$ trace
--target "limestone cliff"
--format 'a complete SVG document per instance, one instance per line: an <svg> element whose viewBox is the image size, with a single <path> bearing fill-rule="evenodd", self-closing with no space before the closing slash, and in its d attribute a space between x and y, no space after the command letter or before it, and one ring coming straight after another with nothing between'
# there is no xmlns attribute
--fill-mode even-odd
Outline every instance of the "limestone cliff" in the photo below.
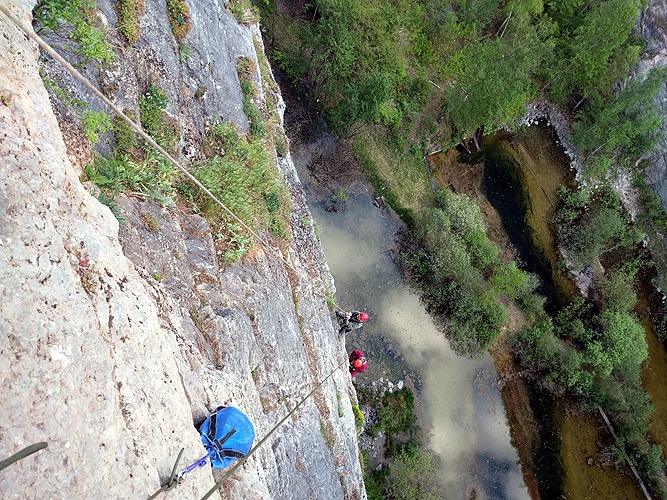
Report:
<svg viewBox="0 0 667 500"><path fill-rule="evenodd" d="M647 41L647 46L644 54L636 69L637 74L645 73L651 69L667 65L667 27L665 23L667 19L667 0L652 0L646 10L642 13L638 25L639 34ZM659 142L648 158L649 164L646 170L646 180L654 189L657 195L662 201L663 207L667 207L667 120L664 119ZM663 86L656 98L656 102L662 111L663 116L667 118L667 86Z"/></svg>
<svg viewBox="0 0 667 500"><path fill-rule="evenodd" d="M259 248L241 264L219 268L209 227L199 215L166 208L138 198L124 198L119 202L127 221L121 229L111 212L87 192L70 160L81 161L81 149L65 143L38 71L38 49L4 15L0 14L0 247L0 459L36 441L47 441L48 448L0 472L1 498L147 498L169 474L179 450L185 448L183 466L205 454L195 424L220 405L235 405L248 414L260 439L322 378L345 359L344 346L336 334L324 295L333 285L289 154L277 161L294 198L290 243L282 246L282 254L294 269L287 268L278 257ZM138 47L124 54L116 67L97 77L109 84L115 101L126 107L136 106L138 82L161 80L172 99L171 111L186 132L181 151L195 159L199 153L189 140L202 134L203 117L216 114L247 127L234 63L240 54L257 60L254 45L261 46L257 27L240 26L217 0L192 2L191 60L182 65L169 31L164 2L147 0ZM352 409L356 396L348 374L339 370L222 488L224 498L365 498ZM213 485L214 475L208 467L194 471L179 489L162 498L199 498ZM34 2L21 0L10 7L28 23ZM116 22L112 5L99 2L109 26ZM143 213L152 214L160 230L149 230L140 220ZM192 96L204 84L207 98L197 101Z"/></svg>

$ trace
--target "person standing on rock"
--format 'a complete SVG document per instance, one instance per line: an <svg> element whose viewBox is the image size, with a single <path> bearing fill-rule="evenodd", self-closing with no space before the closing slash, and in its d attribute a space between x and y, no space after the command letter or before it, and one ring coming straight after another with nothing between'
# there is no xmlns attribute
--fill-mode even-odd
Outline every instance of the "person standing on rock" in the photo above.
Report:
<svg viewBox="0 0 667 500"><path fill-rule="evenodd" d="M364 353L358 350L354 350L349 356L349 369L351 377L355 377L356 373L364 373L367 367L367 362Z"/></svg>
<svg viewBox="0 0 667 500"><path fill-rule="evenodd" d="M336 314L340 327L339 334L344 335L353 330L360 329L369 318L368 314L366 312L354 311L351 312L337 311Z"/></svg>

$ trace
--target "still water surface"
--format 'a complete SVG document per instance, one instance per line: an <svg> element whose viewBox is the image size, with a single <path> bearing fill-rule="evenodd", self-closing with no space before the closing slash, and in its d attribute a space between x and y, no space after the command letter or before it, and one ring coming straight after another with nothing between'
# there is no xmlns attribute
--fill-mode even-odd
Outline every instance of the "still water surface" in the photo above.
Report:
<svg viewBox="0 0 667 500"><path fill-rule="evenodd" d="M510 442L509 430L496 382L496 373L489 354L473 360L456 355L423 308L418 298L405 284L391 255L396 233L402 224L394 213L376 208L369 195L350 195L343 210L335 213L327 212L315 202L310 205L328 262L336 283L338 302L345 307L368 310L371 318L360 333L347 335L347 350L359 348L368 356L370 367L363 376L366 383L390 375L395 384L403 372L416 374L419 380L418 398L425 415L432 425L428 445L440 459L440 474L447 498L464 498L473 486L479 498L506 499L529 498L523 481L517 455Z"/></svg>

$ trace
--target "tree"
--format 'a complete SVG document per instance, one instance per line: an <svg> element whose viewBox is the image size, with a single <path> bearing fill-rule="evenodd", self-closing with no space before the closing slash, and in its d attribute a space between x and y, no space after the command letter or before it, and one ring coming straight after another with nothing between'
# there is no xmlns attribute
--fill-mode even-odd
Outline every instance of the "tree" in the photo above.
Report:
<svg viewBox="0 0 667 500"><path fill-rule="evenodd" d="M652 148L657 140L657 132L661 127L663 119L654 100L659 90L664 86L667 73L665 67L651 71L645 78L635 78L615 96L607 100L599 98L593 99L578 115L572 129L572 138L575 144L587 153L586 158L589 165L602 156L609 157L609 164L634 162L638 157Z"/></svg>
<svg viewBox="0 0 667 500"><path fill-rule="evenodd" d="M565 102L574 90L586 97L608 93L614 81L624 77L630 67L639 57L639 47L630 42L630 36L644 2L643 0L594 0L585 2L578 0L550 1L547 11L558 23L561 30L556 50L556 61L552 70L546 72L551 96Z"/></svg>
<svg viewBox="0 0 667 500"><path fill-rule="evenodd" d="M525 114L525 105L538 93L534 77L542 63L551 51L552 46L550 39L553 28L545 18L533 24L528 17L508 21L508 27L502 36L489 40L482 39L464 46L458 53L451 57L459 59L460 73L455 82L445 89L445 109L450 120L457 130L457 138L469 136L482 125L488 133L507 125L513 125L517 119Z"/></svg>
<svg viewBox="0 0 667 500"><path fill-rule="evenodd" d="M594 263L601 255L610 250L620 247L628 247L639 242L640 236L638 230L628 224L627 216L623 213L616 194L606 189L597 193L591 198L584 194L580 194L563 188L559 192L563 205L557 214L556 221L558 238L568 257L581 269L586 265Z"/></svg>
<svg viewBox="0 0 667 500"><path fill-rule="evenodd" d="M639 377L639 367L648 355L648 346L646 341L644 329L635 316L629 313L617 311L604 311L599 318L603 331L601 344L614 369L618 369L632 377Z"/></svg>
<svg viewBox="0 0 667 500"><path fill-rule="evenodd" d="M384 105L392 98L393 88L389 75L383 72L375 71L362 75L361 80L351 82L346 85L343 99L331 112L331 120L333 128L340 131L345 131L357 121L372 123L379 119Z"/></svg>
<svg viewBox="0 0 667 500"><path fill-rule="evenodd" d="M636 270L632 269L622 269L614 270L605 275L600 282L600 290L604 308L611 311L630 312L634 307L637 301L637 297L633 288L633 284Z"/></svg>

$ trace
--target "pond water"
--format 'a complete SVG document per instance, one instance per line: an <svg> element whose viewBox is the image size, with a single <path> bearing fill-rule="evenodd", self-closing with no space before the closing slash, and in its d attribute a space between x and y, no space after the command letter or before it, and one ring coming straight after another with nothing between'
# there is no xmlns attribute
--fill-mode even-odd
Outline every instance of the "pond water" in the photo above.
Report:
<svg viewBox="0 0 667 500"><path fill-rule="evenodd" d="M370 319L361 332L347 334L346 350L361 349L369 359L369 369L355 379L355 384L387 383L402 380L416 388L420 423L426 426L427 444L439 460L439 475L447 498L466 498L474 488L478 498L501 499L529 498L522 476L517 454L510 442L509 429L496 383L497 379L493 363L488 354L476 359L460 357L451 350L447 341L437 329L417 297L404 282L394 258L395 234L404 226L398 216L391 211L375 207L370 194L350 194L338 212L326 212L320 200L310 200L309 203L337 289L337 300L343 309L362 309L368 311ZM316 149L312 144L292 144L294 162L303 179L308 179L307 165ZM321 145L330 143L330 138L323 132L313 140ZM318 191L305 181L307 194Z"/></svg>
<svg viewBox="0 0 667 500"><path fill-rule="evenodd" d="M421 305L417 296L406 286L391 255L396 232L402 224L394 214L374 207L369 195L348 196L344 210L336 213L325 212L318 203L311 206L325 253L336 283L338 300L344 305L367 310L371 318L360 333L348 334L347 351L358 348L367 354L370 366L363 376L367 381L390 377L396 384L402 365L403 373L415 373L419 380L419 396L423 410L432 424L428 445L440 458L440 471L447 498L462 498L471 486L484 495L477 498L529 498L523 482L516 452L510 443L509 431L496 383L496 373L489 354L477 359L462 358L453 352Z"/></svg>

